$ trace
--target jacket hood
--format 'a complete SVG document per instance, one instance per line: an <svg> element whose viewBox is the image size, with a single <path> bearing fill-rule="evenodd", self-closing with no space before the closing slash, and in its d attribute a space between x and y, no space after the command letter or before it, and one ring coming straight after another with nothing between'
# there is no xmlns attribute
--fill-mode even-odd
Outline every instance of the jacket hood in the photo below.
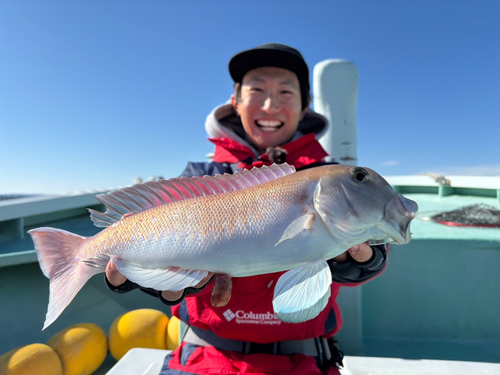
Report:
<svg viewBox="0 0 500 375"><path fill-rule="evenodd" d="M208 116L205 124L206 130L211 138L228 138L248 147L257 155L258 154L254 147L245 140L245 132L239 116L238 116L229 102L214 109ZM307 134L314 133L317 140L325 133L328 127L328 122L325 117L309 109L299 124L298 128L292 139L293 140Z"/></svg>

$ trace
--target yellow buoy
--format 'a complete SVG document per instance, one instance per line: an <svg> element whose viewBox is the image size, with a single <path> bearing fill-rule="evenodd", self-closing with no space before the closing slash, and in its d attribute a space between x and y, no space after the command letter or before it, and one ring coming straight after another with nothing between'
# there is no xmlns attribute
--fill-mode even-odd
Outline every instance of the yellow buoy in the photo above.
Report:
<svg viewBox="0 0 500 375"><path fill-rule="evenodd" d="M124 356L128 350L138 347L143 348L166 349L166 331L169 318L163 313L157 310L149 309L140 309L125 313L117 318L113 323L109 332L109 349L112 356L117 360Z"/></svg>
<svg viewBox="0 0 500 375"><path fill-rule="evenodd" d="M99 368L105 359L108 350L107 345L107 340L105 331L97 325L90 323L82 323L67 328L53 336L47 343L58 354L62 364L63 370L63 375L90 375Z"/></svg>
<svg viewBox="0 0 500 375"><path fill-rule="evenodd" d="M181 322L177 317L173 316L172 316L169 321L167 328L166 346L168 350L174 350L179 346L179 342L180 326Z"/></svg>
<svg viewBox="0 0 500 375"><path fill-rule="evenodd" d="M24 375L28 374L47 375L62 375L62 365L58 356L53 349L46 345L38 343L35 343L9 351L0 357L0 375Z"/></svg>

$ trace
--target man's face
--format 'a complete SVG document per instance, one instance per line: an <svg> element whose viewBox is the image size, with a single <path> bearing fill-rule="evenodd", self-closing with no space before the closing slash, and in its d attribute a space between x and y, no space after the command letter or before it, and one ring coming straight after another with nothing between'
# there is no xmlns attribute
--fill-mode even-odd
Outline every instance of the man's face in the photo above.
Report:
<svg viewBox="0 0 500 375"><path fill-rule="evenodd" d="M308 107L302 110L300 88L299 82L295 73L281 68L271 67L262 67L250 71L243 76L241 87L241 95L238 101L233 94L231 99L233 107L240 116L248 140L262 151L269 147L276 147L289 141L297 129L299 122L307 111Z"/></svg>

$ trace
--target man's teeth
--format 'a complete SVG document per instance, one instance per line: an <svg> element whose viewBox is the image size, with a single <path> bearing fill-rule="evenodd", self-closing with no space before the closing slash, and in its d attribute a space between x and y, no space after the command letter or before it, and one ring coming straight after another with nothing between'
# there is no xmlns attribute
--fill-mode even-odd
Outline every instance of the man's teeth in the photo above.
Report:
<svg viewBox="0 0 500 375"><path fill-rule="evenodd" d="M255 122L257 123L256 124L261 127L262 130L267 131L272 131L278 129L283 123L279 121L267 120L259 120Z"/></svg>
<svg viewBox="0 0 500 375"><path fill-rule="evenodd" d="M276 127L282 124L283 123L279 121L267 120L258 120L257 123L258 125L265 126Z"/></svg>

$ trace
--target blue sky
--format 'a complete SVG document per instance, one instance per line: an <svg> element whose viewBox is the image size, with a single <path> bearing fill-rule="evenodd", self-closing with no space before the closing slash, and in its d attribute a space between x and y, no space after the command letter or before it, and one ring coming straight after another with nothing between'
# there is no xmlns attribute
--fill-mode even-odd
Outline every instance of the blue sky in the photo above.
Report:
<svg viewBox="0 0 500 375"><path fill-rule="evenodd" d="M386 176L428 172L453 174L500 175L500 1L425 0L417 1L310 1L215 1L0 1L0 193L62 193L93 189L122 187L131 184L135 177L163 176L167 178L179 175L188 161L203 161L213 147L206 139L204 121L213 108L229 99L232 85L227 69L228 59L237 52L267 42L281 42L301 50L310 67L325 59L340 58L353 61L359 70L358 123L358 159L360 165L367 166Z"/></svg>

